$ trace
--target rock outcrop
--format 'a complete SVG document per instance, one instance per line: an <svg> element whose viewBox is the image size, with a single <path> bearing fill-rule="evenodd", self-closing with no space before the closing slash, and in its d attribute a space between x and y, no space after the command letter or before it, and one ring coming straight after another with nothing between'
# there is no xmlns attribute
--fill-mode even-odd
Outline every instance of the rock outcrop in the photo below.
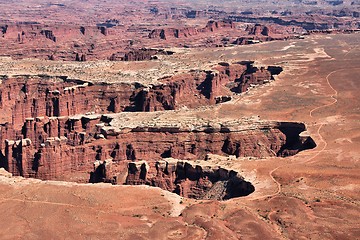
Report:
<svg viewBox="0 0 360 240"><path fill-rule="evenodd" d="M70 79L66 77L34 76L2 76L0 87L0 109L3 113L0 117L0 165L15 175L45 179L55 179L64 178L68 175L80 173L84 176L81 181L122 183L127 171L127 163L146 159L151 165L154 161L169 157L188 160L204 159L208 153L228 156L263 158L273 156L291 156L302 150L316 146L311 138L300 136L301 132L305 131L305 126L300 123L282 123L251 120L228 122L215 122L194 118L160 120L153 114L161 110L173 110L183 106L194 107L225 101L231 91L242 92L258 84L262 84L272 79L274 74L278 74L283 70L279 67L256 68L251 61L233 63L220 63L210 71L193 71L160 79L157 84L145 86L137 83L120 83L108 84ZM135 112L155 112L149 115L140 113L139 120L127 115L126 111Z"/></svg>
<svg viewBox="0 0 360 240"><path fill-rule="evenodd" d="M210 20L207 24L201 31L206 32L213 32L219 29L235 29L235 23L229 20L217 21Z"/></svg>
<svg viewBox="0 0 360 240"><path fill-rule="evenodd" d="M119 178L117 174L123 174L128 162L142 160L152 161L159 159L171 157L181 159L204 159L208 153L223 155L234 155L238 157L251 157L260 158L272 156L288 156L293 155L302 150L312 148L316 145L309 136L304 137L299 135L305 128L304 124L296 123L256 122L241 121L237 122L212 123L194 119L161 122L156 119L141 123L133 122L131 128L125 121L127 115L117 114L103 116L99 115L79 117L53 117L46 119L40 118L27 120L22 141L5 140L4 153L1 164L13 174L28 177L35 177L43 179L56 179L67 174L78 172L92 174L91 182L103 181L112 182Z"/></svg>
<svg viewBox="0 0 360 240"><path fill-rule="evenodd" d="M0 108L4 114L0 117L2 123L10 122L17 130L24 124L26 118L69 116L79 114L84 114L89 112L102 113L129 111L147 111L174 110L183 106L194 107L216 103L216 99L222 96L227 96L232 92L243 92L254 86L273 80L273 75L281 73L281 68L272 66L266 69L254 67L252 61L245 61L232 64L222 63L214 67L213 71L192 71L188 73L180 74L159 79L158 83L147 86L136 83L121 83L111 84L95 83L61 77L53 77L44 75L34 76L28 76L24 75L11 77L1 76L0 93Z"/></svg>
<svg viewBox="0 0 360 240"><path fill-rule="evenodd" d="M27 118L68 116L90 112L119 112L129 105L129 99L133 93L133 86L129 84L119 84L110 86L105 84L97 84L95 85L90 82L69 79L65 77L35 76L23 76L8 77L4 75L1 79L0 92L0 108L2 111L1 122L10 123L15 129L19 129L25 123Z"/></svg>
<svg viewBox="0 0 360 240"><path fill-rule="evenodd" d="M156 4L148 2L140 4L119 2L104 2L100 3L86 1L76 4L40 4L43 11L39 11L37 4L27 5L24 15L24 4L9 2L3 3L3 8L9 10L1 13L0 32L0 55L19 59L30 58L74 61L76 53L86 54L86 61L101 60L106 60L112 57L117 58L118 53L126 53L129 49L185 47L225 47L234 44L252 44L261 41L283 40L295 38L308 32L343 30L347 32L359 29L359 4L355 1L346 4L333 7L324 1L293 1L289 7L289 3L278 1L271 3L262 2L260 7L250 1L242 2L241 11L231 4L225 8L223 4L208 5L187 3L168 3ZM243 23L248 24L255 24L246 28ZM104 14L95 14L101 10ZM95 13L88 15L88 11ZM121 15L121 19L114 18Z"/></svg>
<svg viewBox="0 0 360 240"><path fill-rule="evenodd" d="M48 30L41 30L41 31L40 33L46 37L46 38L51 40L55 42L56 42L56 38L53 32L54 31Z"/></svg>
<svg viewBox="0 0 360 240"><path fill-rule="evenodd" d="M152 30L150 34L149 33L149 38L156 38L164 40L175 38L185 38L197 35L200 33L212 32L216 31L220 29L234 29L235 27L234 23L231 21L227 20L219 21L214 21L212 20L207 23L205 27L201 28L190 27L178 28L168 28L156 29Z"/></svg>
<svg viewBox="0 0 360 240"><path fill-rule="evenodd" d="M156 29L152 30L150 34L149 33L149 38L157 38L165 40L167 39L176 38L181 38L185 37L185 38L190 36L197 35L199 30L194 27L184 27L186 28L178 29L172 28L160 29Z"/></svg>
<svg viewBox="0 0 360 240"><path fill-rule="evenodd" d="M263 36L269 36L273 34L273 30L270 27L259 24L255 24L254 26L247 26L246 30L250 35Z"/></svg>
<svg viewBox="0 0 360 240"><path fill-rule="evenodd" d="M108 59L111 61L140 61L157 59L157 55L171 55L175 53L171 51L166 51L162 49L150 49L142 48L140 49L136 49L130 50L126 52L120 52L112 54L112 56Z"/></svg>
<svg viewBox="0 0 360 240"><path fill-rule="evenodd" d="M312 15L310 11L306 17L301 15L289 17L285 15L291 14L284 12L279 16L261 16L259 17L251 15L235 15L229 16L229 19L235 22L239 22L260 24L264 25L269 24L276 24L278 29L283 29L283 34L290 33L298 33L315 30L326 30L337 29L335 30L344 29L354 29L358 28L357 22L352 20L346 19L337 19L328 15L332 15L332 13L325 15L319 16L319 13L313 13Z"/></svg>
<svg viewBox="0 0 360 240"><path fill-rule="evenodd" d="M137 185L144 184L161 188L168 191L175 193L183 197L198 199L227 200L231 198L245 196L251 194L255 189L251 183L246 181L235 171L209 165L205 163L197 164L186 161L182 161L174 159L164 159L166 160L157 161L154 166L150 167L146 161L132 162L128 164L128 174L126 180L126 184L131 185Z"/></svg>

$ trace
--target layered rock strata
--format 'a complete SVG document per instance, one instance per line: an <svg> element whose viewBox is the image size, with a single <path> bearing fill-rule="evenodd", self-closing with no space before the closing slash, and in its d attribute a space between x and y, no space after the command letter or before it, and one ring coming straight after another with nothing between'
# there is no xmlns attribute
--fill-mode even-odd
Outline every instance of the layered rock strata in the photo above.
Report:
<svg viewBox="0 0 360 240"><path fill-rule="evenodd" d="M253 62L247 61L232 64L220 63L211 71L195 70L186 73L162 78L153 84L145 85L138 83L118 83L110 84L70 79L66 77L53 77L44 75L32 76L27 75L15 76L0 76L0 108L2 112L1 123L9 123L16 129L20 129L28 118L69 116L91 112L96 113L131 111L147 111L174 110L182 106L195 107L203 105L214 104L219 97L231 95L231 91L240 93L246 91L251 87L269 82L274 79L273 75L278 74L283 70L279 67L258 68L253 66Z"/></svg>
<svg viewBox="0 0 360 240"><path fill-rule="evenodd" d="M148 163L145 161L132 162L128 164L128 174L126 180L126 184L131 185L135 185L144 184L160 188L177 194L183 197L199 199L207 199L222 200L249 195L255 190L254 186L249 182L245 181L236 171L226 169L204 163L184 161L173 159L165 159L163 160L157 161L150 167Z"/></svg>
<svg viewBox="0 0 360 240"><path fill-rule="evenodd" d="M302 150L312 148L316 145L310 137L299 136L299 133L305 130L304 124L298 123L282 123L243 119L238 121L218 123L194 118L188 118L173 120L161 120L158 115L152 115L147 121L148 114L133 115L120 113L109 115L95 115L79 117L59 117L31 119L27 120L22 140L5 140L4 153L1 159L1 165L15 175L45 179L57 179L72 173L92 174L91 181L95 182L100 181L115 182L126 174L128 162L135 162L141 160L154 161L170 157L189 160L204 159L209 152L220 155L234 155L238 157L250 157L261 158L273 156L286 156L293 155Z"/></svg>
<svg viewBox="0 0 360 240"><path fill-rule="evenodd" d="M171 51L166 51L162 49L152 49L142 48L140 49L134 49L124 52L119 52L112 54L109 60L114 61L140 61L158 59L157 55L171 55L175 53Z"/></svg>
<svg viewBox="0 0 360 240"><path fill-rule="evenodd" d="M163 113L120 113L124 112L150 112L164 110L173 110L184 106L193 107L210 104L215 104L232 92L242 92L256 85L265 83L273 79L273 75L282 72L281 67L256 68L251 61L232 63L220 63L210 71L195 71L159 79L156 84L144 85L137 83L119 83L109 84L70 79L66 77L36 76L2 76L0 87L0 109L2 113L0 117L0 165L16 175L46 179L67 179L70 174L82 174L81 181L123 183L127 172L127 163L141 160L154 161L170 157L181 159L204 159L208 153L260 158L272 156L291 156L302 150L314 147L315 144L310 137L300 137L300 133L306 129L303 123L281 123L247 119L231 122L219 122L181 116L174 120L161 117Z"/></svg>
<svg viewBox="0 0 360 240"><path fill-rule="evenodd" d="M274 26L265 26L263 31L255 35L250 28L258 28L258 26L250 26L246 28L230 20L224 20L210 20L202 27L192 25L186 26L177 24L173 25L152 23L145 26L135 24L127 25L108 23L92 25L56 23L46 24L35 22L0 22L0 56L8 56L15 59L32 58L51 60L82 61L103 60L107 59L114 60L136 61L150 59L154 48L189 47L206 47L229 46L233 44L248 44L252 41L241 41L236 39L260 40L265 41L294 38L305 30L290 27ZM167 52L158 51L159 55Z"/></svg>
<svg viewBox="0 0 360 240"><path fill-rule="evenodd" d="M212 21L212 20L207 23L205 27L201 28L192 27L176 28L168 28L156 29L152 30L150 34L149 33L149 38L153 39L155 38L165 40L175 38L185 38L197 35L201 33L205 33L212 32L223 29L234 29L235 31L235 24L231 21L227 20L219 21Z"/></svg>

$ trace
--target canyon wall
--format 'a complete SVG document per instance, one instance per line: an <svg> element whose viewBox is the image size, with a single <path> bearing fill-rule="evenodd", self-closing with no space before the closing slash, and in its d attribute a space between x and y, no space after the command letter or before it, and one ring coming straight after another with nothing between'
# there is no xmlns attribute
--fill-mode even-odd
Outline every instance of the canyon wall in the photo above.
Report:
<svg viewBox="0 0 360 240"><path fill-rule="evenodd" d="M128 51L122 52L113 53L109 59L111 61L140 61L158 59L157 55L171 55L175 53L171 51L166 51L162 49L152 49L143 48L139 49L132 49Z"/></svg>
<svg viewBox="0 0 360 240"><path fill-rule="evenodd" d="M143 122L134 123L135 119L130 120L120 112L150 112L176 109L184 106L191 107L214 104L222 97L235 92L241 93L256 85L265 83L273 79L273 75L282 72L281 67L256 68L251 61L232 63L220 63L210 71L197 70L160 79L157 84L146 86L136 83L120 83L108 84L70 79L66 77L36 76L2 76L0 87L0 109L2 113L0 117L0 165L15 175L45 179L67 178L68 175L82 173L84 177L78 181L104 182L122 182L127 170L127 163L142 160L146 160L152 163L163 158L173 158L194 160L203 159L210 153L214 154L261 158L272 156L291 156L302 150L314 147L315 143L310 138L302 139L299 134L305 130L305 125L296 123L292 124L254 122L250 124L241 122L231 123L205 123L195 119L172 123L167 121ZM128 123L128 126L119 126L119 123ZM140 120L147 117L143 115Z"/></svg>
<svg viewBox="0 0 360 240"><path fill-rule="evenodd" d="M219 21L214 21L212 20L207 23L205 27L201 28L192 27L174 28L166 28L156 29L152 30L149 34L149 38L153 39L155 38L164 40L176 38L185 38L197 35L201 33L205 33L214 32L223 29L234 29L235 31L235 24L231 21L227 20Z"/></svg>
<svg viewBox="0 0 360 240"><path fill-rule="evenodd" d="M232 44L250 44L252 41L239 41L243 39L265 41L294 38L297 34L302 34L303 29L289 28L273 24L264 26L260 32L252 29L259 29L259 24L245 28L231 20L225 19L209 20L204 26L175 24L155 24L145 25L129 23L129 25L121 24L115 19L93 25L82 24L51 23L47 24L32 21L24 22L0 22L0 56L7 56L14 59L33 58L50 60L81 61L103 60L108 59L114 61L137 61L150 60L155 54L163 54L167 55L166 51L154 50L154 48L189 47L205 47L228 46Z"/></svg>
<svg viewBox="0 0 360 240"><path fill-rule="evenodd" d="M150 166L146 161L132 162L128 164L128 174L126 180L126 184L131 185L135 185L144 184L160 188L177 194L183 197L198 199L226 200L231 198L245 196L251 194L255 189L252 184L246 181L235 171L205 164L207 163L196 164L186 161L181 161L174 159L164 159L166 160L157 161L154 165Z"/></svg>
<svg viewBox="0 0 360 240"><path fill-rule="evenodd" d="M109 181L116 179L117 175L125 172L127 164L132 161L146 160L151 162L169 157L188 160L204 159L210 153L221 155L234 155L238 157L250 157L261 158L273 156L291 156L302 150L313 148L315 144L310 137L300 137L299 133L305 129L305 125L298 123L255 123L247 127L239 129L230 128L225 125L219 126L211 124L199 127L191 125L187 128L163 125L155 126L151 124L131 128L127 127L119 129L111 125L112 117L121 118L115 121L124 121L119 114L105 116L97 115L78 118L74 117L54 117L37 120L35 124L31 119L27 119L24 139L15 141L6 139L2 165L13 174L28 177L35 177L43 179L55 179L67 174L79 172L90 174L94 174L93 179L103 179ZM95 174L100 171L94 167L94 163L102 166L105 161L111 170L102 178ZM245 125L241 121L232 125Z"/></svg>
<svg viewBox="0 0 360 240"><path fill-rule="evenodd" d="M129 105L129 99L133 93L134 86L122 83L110 85L101 83L95 85L89 82L78 80L73 80L66 77L34 76L26 76L22 75L12 77L2 76L0 88L0 108L2 112L1 122L8 122L16 129L21 128L27 118L68 116L90 112L119 112Z"/></svg>
<svg viewBox="0 0 360 240"><path fill-rule="evenodd" d="M65 77L53 77L44 75L34 76L25 75L8 77L9 76L1 76L0 93L0 110L4 113L0 117L0 123L10 123L17 131L21 128L27 118L69 116L88 113L100 113L130 111L146 111L173 110L183 106L193 107L215 103L215 98L235 92L243 92L253 85L263 84L273 79L273 76L282 71L273 71L274 67L260 68L254 67L252 61L231 64L221 63L214 67L214 71L193 71L160 79L157 83L150 86L146 86L136 83L117 83L111 84L95 83L79 80L69 79Z"/></svg>

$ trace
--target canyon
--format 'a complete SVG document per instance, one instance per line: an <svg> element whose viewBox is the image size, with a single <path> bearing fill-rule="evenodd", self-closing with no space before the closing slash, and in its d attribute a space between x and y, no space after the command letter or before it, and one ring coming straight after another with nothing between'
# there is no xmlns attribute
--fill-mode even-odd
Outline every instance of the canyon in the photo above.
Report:
<svg viewBox="0 0 360 240"><path fill-rule="evenodd" d="M9 0L0 2L0 126L0 209L1 239L232 239L357 239L359 235L359 121L359 56L360 2L356 0L251 0L216 1L212 0L72 1Z"/></svg>
<svg viewBox="0 0 360 240"><path fill-rule="evenodd" d="M246 39L264 41L280 40L296 38L304 31L302 28L295 28L283 26L262 26L267 29L271 28L277 31L267 31L265 35L260 32L251 32L250 25L243 29L243 27L230 20L208 21L204 27L185 27L179 26L150 29L137 29L132 30L130 26L127 28L123 25L109 25L93 26L58 24L51 23L47 24L30 22L13 22L0 24L2 35L0 38L1 48L1 56L7 56L17 59L21 59L29 57L47 60L80 61L103 60L107 59L113 61L128 61L151 60L151 56L158 54L171 54L171 51L162 50L163 48L180 47L194 47L229 46L233 44L252 44L248 42L238 42L239 35ZM125 39L121 38L125 34L130 39ZM254 24L253 29L259 26ZM152 49L155 47L159 49Z"/></svg>
<svg viewBox="0 0 360 240"><path fill-rule="evenodd" d="M283 68L274 66L256 68L251 60L232 63L220 63L211 71L196 71L160 79L157 85L144 86L138 83L121 83L108 84L71 79L66 77L36 76L2 76L0 106L2 110L0 143L1 153L1 166L14 175L50 180L62 178L70 181L76 175L77 182L110 182L114 184L134 184L139 181L123 179L138 179L131 170L131 164L147 160L152 167L149 173L153 174L157 160L172 158L192 160L205 159L208 153L229 156L263 158L274 156L290 156L304 150L317 146L310 136L299 136L306 128L303 123L270 122L249 119L240 121L226 122L205 121L199 118L185 118L181 121L181 114L176 122L170 119L161 121L161 112L165 110L175 110L185 106L191 108L217 104L224 98L224 94L244 93L251 87L264 84L274 80L274 75L280 74ZM134 120L127 124L120 124L130 117L132 112L139 112L140 121ZM177 190L173 187L168 189L173 193ZM161 111L158 114L144 113ZM144 184L154 180L145 180ZM152 183L155 187L161 183ZM184 180L193 177L183 177ZM171 176L176 172L169 172Z"/></svg>
<svg viewBox="0 0 360 240"><path fill-rule="evenodd" d="M2 123L7 122L19 129L25 122L26 118L49 117L59 117L90 113L116 113L126 111L143 111L143 112L178 109L182 106L193 107L215 103L217 99L233 92L240 93L245 92L251 87L268 83L274 79L274 75L280 74L283 68L274 66L256 68L253 61L240 61L232 64L220 63L211 70L191 70L187 73L164 77L151 84L144 85L138 82L124 82L110 83L85 81L76 79L71 79L66 76L30 75L1 76L0 101L0 107L4 113L2 117Z"/></svg>
<svg viewBox="0 0 360 240"><path fill-rule="evenodd" d="M55 4L39 3L33 6L28 6L35 15L40 13L39 18L34 18L29 14L24 14L20 8L3 3L2 8L7 10L0 16L0 56L11 57L15 59L34 58L46 60L79 61L111 60L116 61L150 60L156 51L144 49L165 49L161 54L174 47L196 48L203 47L230 47L235 45L252 44L269 41L298 39L306 35L329 31L359 31L359 5L342 2L334 6L328 2L313 1L314 4L307 4L303 1L293 1L291 5L277 1L279 7L265 2L261 3L263 7L259 8L247 1L241 1L241 10L236 11L236 7L228 3L224 5L214 2L210 5L203 1L193 5L184 3L179 5L171 6L165 1L145 2L141 5L121 1L97 4L93 1L81 2L75 4L64 1L64 4ZM92 12L103 11L102 15L95 14L91 17L85 14L83 8ZM43 17L36 6L41 6L42 11L47 12Z"/></svg>
<svg viewBox="0 0 360 240"><path fill-rule="evenodd" d="M146 161L129 163L129 174L126 179L126 184L131 185L135 185L144 184L160 188L170 192L174 192L183 197L198 199L203 199L207 200L211 199L220 200L226 200L231 198L245 196L251 194L255 189L253 185L242 178L237 172L221 168L216 168L216 166L197 165L193 166L191 162L178 161L173 159L169 159L162 161L158 161L155 163L156 173L149 177L149 166Z"/></svg>

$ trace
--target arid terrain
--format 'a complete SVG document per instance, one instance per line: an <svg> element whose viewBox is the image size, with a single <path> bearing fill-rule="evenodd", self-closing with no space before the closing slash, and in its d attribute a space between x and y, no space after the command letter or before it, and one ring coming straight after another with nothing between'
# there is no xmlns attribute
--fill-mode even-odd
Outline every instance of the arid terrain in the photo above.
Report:
<svg viewBox="0 0 360 240"><path fill-rule="evenodd" d="M0 2L3 11L0 16L0 76L0 181L1 239L356 239L360 238L360 147L360 100L358 96L360 68L359 1L274 1L273 5L265 1L181 1L146 1L136 2L92 1L63 1L51 2L34 1Z"/></svg>

